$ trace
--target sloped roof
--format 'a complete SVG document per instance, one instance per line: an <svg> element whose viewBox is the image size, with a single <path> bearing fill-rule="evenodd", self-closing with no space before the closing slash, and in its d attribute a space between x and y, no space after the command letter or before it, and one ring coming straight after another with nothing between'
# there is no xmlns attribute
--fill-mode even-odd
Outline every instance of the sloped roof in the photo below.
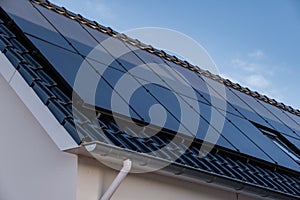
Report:
<svg viewBox="0 0 300 200"><path fill-rule="evenodd" d="M300 136L299 118L300 112L241 86L224 79L178 59L154 48L140 43L99 24L85 19L66 10L44 1L20 1L25 5L18 5L27 13L21 13L17 5L15 8L6 3L1 11L0 40L0 48L33 90L37 93L41 100L78 143L83 144L87 142L96 141L100 144L114 146L118 149L124 149L136 152L151 152L172 142L173 130L164 129L158 134L151 137L137 138L126 133L131 127L126 130L119 127L112 116L104 110L98 109L98 118L92 117L91 111L82 100L77 102L72 101L72 94L64 73L58 69L58 63L63 63L66 68L71 66L68 55L75 55L73 48L76 40L71 40L67 34L63 35L57 20L71 19L66 25L72 26L72 23L80 24L77 31L82 27L100 36L117 38L121 41L137 47L153 56L162 58L174 67L182 67L225 85L229 100L227 114L228 127L214 149L204 158L198 157L201 138L197 138L190 147L185 147L185 142L174 143L173 148L165 149L163 154L154 153L153 157L168 159L173 157L174 151L179 151L183 149L188 149L173 165L191 171L210 175L219 179L219 184L231 183L233 188L243 187L254 188L260 191L261 195L267 195L267 191L272 191L271 195L281 197L300 198L299 164L273 144L260 130L273 131L288 140L288 144L294 151L299 152ZM58 35L41 32L39 28L47 26L47 30L58 31ZM50 52L50 48L66 53L53 57ZM252 146L247 149L242 149L246 140L250 140ZM47 12L55 14L55 19L50 19ZM239 135L233 135L229 132L234 128ZM126 117L121 118L126 128ZM75 108L71 106L75 103L78 104ZM237 137L237 141L230 141ZM255 147L257 151L251 152ZM34 18L31 22L28 18ZM77 52L78 55L83 52Z"/></svg>

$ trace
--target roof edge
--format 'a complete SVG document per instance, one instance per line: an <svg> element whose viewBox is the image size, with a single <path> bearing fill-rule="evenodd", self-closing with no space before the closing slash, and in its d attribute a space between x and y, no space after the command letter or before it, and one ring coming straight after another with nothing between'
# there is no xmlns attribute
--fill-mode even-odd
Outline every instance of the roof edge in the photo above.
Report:
<svg viewBox="0 0 300 200"><path fill-rule="evenodd" d="M225 176L199 169L195 170L193 167L189 167L178 163L173 163L164 159L159 158L148 155L144 155L130 150L124 150L119 147L113 146L99 142L88 142L80 145L79 147L67 150L66 152L75 154L94 159L101 163L102 162L106 163L107 162L115 164L121 164L123 160L130 159L135 162L134 169L140 170L144 168L150 170L149 172L153 172L159 174L192 182L203 184L212 184L216 186L221 188L239 192L239 193L251 195L261 198L282 199L288 198L289 199L298 199L299 196L291 194L285 193L261 186L256 185L232 178L229 178ZM160 169L156 167L166 163L170 164L165 167ZM121 167L118 165L112 165L115 167ZM142 165L141 161L146 161L142 163ZM144 159L145 156L147 160ZM91 148L88 146L92 146ZM140 163L139 165L136 164Z"/></svg>
<svg viewBox="0 0 300 200"><path fill-rule="evenodd" d="M300 117L300 110L284 104L273 99L261 94L256 91L251 90L247 87L244 87L237 83L235 83L218 75L212 73L207 70L202 70L199 66L193 65L187 61L179 59L175 56L169 54L162 50L157 49L149 45L143 43L137 39L133 39L122 33L119 33L111 28L103 26L94 21L84 18L81 14L76 14L70 11L63 7L60 7L52 3L47 0L29 0L38 5L40 5L50 10L52 10L59 14L63 15L73 20L75 20L94 29L102 32L129 44L130 44L148 52L156 55L168 61L172 62L206 77L239 91L278 108L289 112L295 115Z"/></svg>

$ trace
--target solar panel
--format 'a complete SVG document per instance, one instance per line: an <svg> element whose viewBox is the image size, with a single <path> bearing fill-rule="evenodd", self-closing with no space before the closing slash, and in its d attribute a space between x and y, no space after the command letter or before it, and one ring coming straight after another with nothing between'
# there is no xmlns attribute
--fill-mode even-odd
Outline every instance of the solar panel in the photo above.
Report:
<svg viewBox="0 0 300 200"><path fill-rule="evenodd" d="M206 137L206 133L220 135L217 145L268 161L299 170L299 165L279 148L255 126L252 122L283 133L292 144L299 146L300 121L298 117L255 99L250 96L222 85L214 80L203 77L190 70L145 51L93 29L38 5L34 8L30 3L26 3L27 9L32 9L30 13L21 12L22 7L13 10L21 10L10 14L30 40L71 87L74 86L78 70L84 68L84 79L80 88L74 88L87 104L95 105L99 109L115 112L147 124L151 124L192 137L195 137L202 140ZM222 86L226 96L217 90ZM224 120L224 127L218 127ZM95 94L91 94L95 89Z"/></svg>
<svg viewBox="0 0 300 200"><path fill-rule="evenodd" d="M287 126L285 127L289 127L289 131L285 132L284 133L288 134L293 137L300 139L300 126L292 119L288 116L286 115L284 111L279 109L279 108L272 106L271 105L264 102L260 102L260 104L261 104L273 114L276 119L277 122L283 123Z"/></svg>
<svg viewBox="0 0 300 200"><path fill-rule="evenodd" d="M283 133L290 134L293 136L295 136L295 135L290 128L286 125L276 116L262 105L259 101L250 96L239 92L234 90L232 90L233 93L237 95L254 111L270 125L274 129L278 131ZM271 110L275 112L275 108L270 108Z"/></svg>
<svg viewBox="0 0 300 200"><path fill-rule="evenodd" d="M226 91L226 95L227 101L231 103L236 110L245 118L246 118L251 121L256 121L254 122L264 125L262 126L270 127L270 125L266 123L266 121L256 113L243 101L239 97L240 94L242 94L241 92L235 91L237 93L233 93L233 89L229 88L227 88Z"/></svg>
<svg viewBox="0 0 300 200"><path fill-rule="evenodd" d="M298 129L300 126L300 117L290 113L286 111L284 111L282 112L286 115L294 122L298 125Z"/></svg>
<svg viewBox="0 0 300 200"><path fill-rule="evenodd" d="M191 73L191 71L190 70L176 64L168 61L164 61L164 63L171 68L171 70L178 74L180 76L184 78L185 81L186 79L186 83L191 85L195 91L198 98L196 99L199 101L208 104L210 104L211 100L209 93L208 85L205 83L203 79L199 77L196 73Z"/></svg>
<svg viewBox="0 0 300 200"><path fill-rule="evenodd" d="M81 63L83 62L83 58L79 55L70 51L66 50L47 42L37 38L27 35L27 36L30 40L39 50L46 58L51 64L63 77L66 81L68 83L71 85L74 83L76 75ZM64 59L58 59L58 55L62 58Z"/></svg>
<svg viewBox="0 0 300 200"><path fill-rule="evenodd" d="M300 151L300 140L296 138L288 136L289 135L284 135L285 138L295 146L298 150L299 153Z"/></svg>
<svg viewBox="0 0 300 200"><path fill-rule="evenodd" d="M240 121L232 117L235 116L228 113L226 113L227 120L225 121L224 126L222 130L221 135L228 141L237 149L241 152L246 154L272 162L272 160L260 149L240 130L234 125ZM208 105L202 104L202 110L200 111L206 110L206 112L210 112L212 108ZM210 118L206 118L207 121L210 121ZM205 115L203 116L206 117L210 117L211 116ZM221 112L217 114L221 115ZM235 117L238 118L240 117Z"/></svg>
<svg viewBox="0 0 300 200"><path fill-rule="evenodd" d="M98 42L94 40L86 30L82 28L82 26L77 22L66 17L61 17L61 16L57 14L53 14L53 11L40 6L36 6L36 7L49 22L54 28L56 30L62 35L67 37L66 40L71 43L74 48L74 50L78 51L81 55L86 56L89 54L92 49L98 45ZM67 29L66 27L67 24Z"/></svg>
<svg viewBox="0 0 300 200"><path fill-rule="evenodd" d="M12 2L6 2L6 10L10 16L15 22L19 27L21 27L23 32L28 33L32 35L37 36L43 39L52 43L70 50L72 50L72 49L59 33L57 33L55 29L52 26L32 5L29 1L25 1L21 3L17 3L10 1Z"/></svg>

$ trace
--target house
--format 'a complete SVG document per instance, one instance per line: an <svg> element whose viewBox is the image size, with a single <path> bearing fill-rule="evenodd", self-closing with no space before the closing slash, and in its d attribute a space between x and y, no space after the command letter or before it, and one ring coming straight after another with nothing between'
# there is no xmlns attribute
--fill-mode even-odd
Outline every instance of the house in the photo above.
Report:
<svg viewBox="0 0 300 200"><path fill-rule="evenodd" d="M0 14L0 57L1 131L0 200L27 199L34 200L45 199L84 200L107 199L223 199L238 200L261 199L300 199L300 111L217 76L126 36L44 0L2 0ZM175 78L179 74L183 81L178 85L185 90L172 90L175 83L170 81L167 75L162 73L166 68ZM172 83L170 88L153 84L155 78L165 83ZM140 74L128 73L139 64L144 65ZM157 114L154 104L167 111L163 114ZM167 121L162 128L156 120L165 117ZM128 75L126 81L117 87L118 82L124 75ZM116 56L113 52L127 49L126 53ZM140 87L136 91L128 92L134 84ZM164 65L154 66L147 66L149 62ZM225 95L215 88L222 87ZM192 85L192 93L187 92ZM224 121L213 121L217 118ZM149 115L148 111L153 108Z"/></svg>

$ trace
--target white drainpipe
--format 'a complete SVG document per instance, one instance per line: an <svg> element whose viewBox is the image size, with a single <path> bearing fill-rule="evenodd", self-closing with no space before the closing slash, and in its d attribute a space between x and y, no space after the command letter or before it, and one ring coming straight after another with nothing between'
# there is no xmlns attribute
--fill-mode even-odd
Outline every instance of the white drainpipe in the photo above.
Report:
<svg viewBox="0 0 300 200"><path fill-rule="evenodd" d="M122 168L107 190L100 199L101 200L109 200L117 189L121 183L130 171L132 167L132 163L130 159L128 159L123 161L123 166Z"/></svg>

